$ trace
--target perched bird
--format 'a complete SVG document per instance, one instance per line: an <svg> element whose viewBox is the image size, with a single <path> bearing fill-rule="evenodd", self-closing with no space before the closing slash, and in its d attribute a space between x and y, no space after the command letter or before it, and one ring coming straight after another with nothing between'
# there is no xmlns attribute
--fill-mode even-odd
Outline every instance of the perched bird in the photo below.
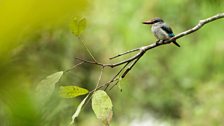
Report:
<svg viewBox="0 0 224 126"><path fill-rule="evenodd" d="M144 21L143 24L152 24L151 30L156 38L160 40L168 40L173 37L175 36L172 30L162 19L158 18L154 18L154 19L148 21ZM180 46L175 40L173 41L172 41L176 46L180 47Z"/></svg>

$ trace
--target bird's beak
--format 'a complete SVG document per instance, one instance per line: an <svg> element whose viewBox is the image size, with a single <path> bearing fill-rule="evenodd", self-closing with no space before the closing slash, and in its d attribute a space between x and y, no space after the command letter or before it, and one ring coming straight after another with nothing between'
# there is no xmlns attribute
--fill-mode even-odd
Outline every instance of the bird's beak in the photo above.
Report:
<svg viewBox="0 0 224 126"><path fill-rule="evenodd" d="M151 20L147 20L149 21L144 21L143 24L153 24L155 22Z"/></svg>

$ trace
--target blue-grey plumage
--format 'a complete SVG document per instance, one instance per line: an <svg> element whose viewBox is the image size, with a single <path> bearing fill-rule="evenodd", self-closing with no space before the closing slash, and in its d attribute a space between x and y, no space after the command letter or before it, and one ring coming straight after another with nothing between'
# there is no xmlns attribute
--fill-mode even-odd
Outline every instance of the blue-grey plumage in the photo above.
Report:
<svg viewBox="0 0 224 126"><path fill-rule="evenodd" d="M168 40L173 37L175 36L172 30L163 20L159 18L155 18L155 19L148 21L142 22L145 24L152 24L151 30L156 38L160 40ZM180 45L175 41L172 42L177 46L180 47Z"/></svg>

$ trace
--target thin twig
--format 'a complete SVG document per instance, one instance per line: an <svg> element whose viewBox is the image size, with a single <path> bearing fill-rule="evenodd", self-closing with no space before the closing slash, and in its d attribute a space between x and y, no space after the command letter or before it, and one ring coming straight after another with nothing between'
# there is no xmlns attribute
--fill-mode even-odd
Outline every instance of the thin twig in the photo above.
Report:
<svg viewBox="0 0 224 126"><path fill-rule="evenodd" d="M63 72L68 72L74 69L80 65L84 63L83 61L79 63L68 69Z"/></svg>
<svg viewBox="0 0 224 126"><path fill-rule="evenodd" d="M102 77L102 72L103 74L104 67L102 67L101 70L98 80L97 84L95 88L95 92L98 87L100 82L100 81Z"/></svg>
<svg viewBox="0 0 224 126"><path fill-rule="evenodd" d="M135 48L137 49L133 49L119 54L113 57L109 58L111 60L118 57L128 54L134 52L139 51L139 48Z"/></svg>
<svg viewBox="0 0 224 126"><path fill-rule="evenodd" d="M84 40L82 40L80 36L78 38L79 40L85 48L86 49L88 53L95 62L97 62L95 58L92 54L88 47L86 46Z"/></svg>
<svg viewBox="0 0 224 126"><path fill-rule="evenodd" d="M116 79L109 81L104 84L101 85L96 88L96 90L98 90L104 87L105 87L110 84L114 82L119 80L117 77ZM90 90L88 94L92 94L94 91L95 90L91 90L91 92ZM105 89L104 88L104 90L105 90Z"/></svg>
<svg viewBox="0 0 224 126"><path fill-rule="evenodd" d="M119 83L119 79L114 85L113 84L109 90L111 90Z"/></svg>
<svg viewBox="0 0 224 126"><path fill-rule="evenodd" d="M74 59L79 60L85 63L98 65L103 67L107 65L93 61L90 61L80 58L77 57Z"/></svg>
<svg viewBox="0 0 224 126"><path fill-rule="evenodd" d="M89 61L84 59L78 58L76 57L75 59L82 61L85 63L93 64L106 67L110 67L113 68L121 65L132 61L136 59L140 56L142 51L141 52L130 58L120 62L113 64L105 64L93 61Z"/></svg>
<svg viewBox="0 0 224 126"><path fill-rule="evenodd" d="M137 58L131 66L127 69L126 70L122 75L121 78L124 78L127 74L133 67L138 61L141 57L141 56ZM142 55L143 57L144 52Z"/></svg>
<svg viewBox="0 0 224 126"><path fill-rule="evenodd" d="M125 64L114 77L111 79L110 83L114 82L114 81L119 75L128 65L130 62L129 62ZM107 85L104 90L108 90L107 89L109 85Z"/></svg>
<svg viewBox="0 0 224 126"><path fill-rule="evenodd" d="M142 55L136 59L133 63L132 65L131 63L131 66L127 68L125 72L122 74L121 78L124 78L127 74L133 67L144 54L143 52ZM110 90L114 87L119 83L120 79L116 82L116 83L112 85L112 87L108 90ZM106 87L107 88L109 85Z"/></svg>
<svg viewBox="0 0 224 126"><path fill-rule="evenodd" d="M113 80L125 69L130 62L129 62L125 64L120 70L112 79Z"/></svg>
<svg viewBox="0 0 224 126"><path fill-rule="evenodd" d="M102 88L105 87L104 90L108 90L107 89L110 85L112 83L116 81L119 81L119 78L114 78L116 79L113 79L102 85Z"/></svg>
<svg viewBox="0 0 224 126"><path fill-rule="evenodd" d="M89 97L84 105L84 107L89 103L92 97L92 95L95 91L99 89L99 84L102 77L103 72L104 68L105 67L102 67L100 73L97 83L95 89L89 92L89 93L87 94L91 96Z"/></svg>

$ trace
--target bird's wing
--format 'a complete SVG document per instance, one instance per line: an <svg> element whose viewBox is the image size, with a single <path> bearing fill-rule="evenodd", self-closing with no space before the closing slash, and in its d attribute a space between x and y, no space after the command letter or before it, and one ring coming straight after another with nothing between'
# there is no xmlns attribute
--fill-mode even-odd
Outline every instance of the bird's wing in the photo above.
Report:
<svg viewBox="0 0 224 126"><path fill-rule="evenodd" d="M161 26L161 29L165 31L167 34L168 32L169 37L171 37L175 36L172 30L168 25L165 24Z"/></svg>

